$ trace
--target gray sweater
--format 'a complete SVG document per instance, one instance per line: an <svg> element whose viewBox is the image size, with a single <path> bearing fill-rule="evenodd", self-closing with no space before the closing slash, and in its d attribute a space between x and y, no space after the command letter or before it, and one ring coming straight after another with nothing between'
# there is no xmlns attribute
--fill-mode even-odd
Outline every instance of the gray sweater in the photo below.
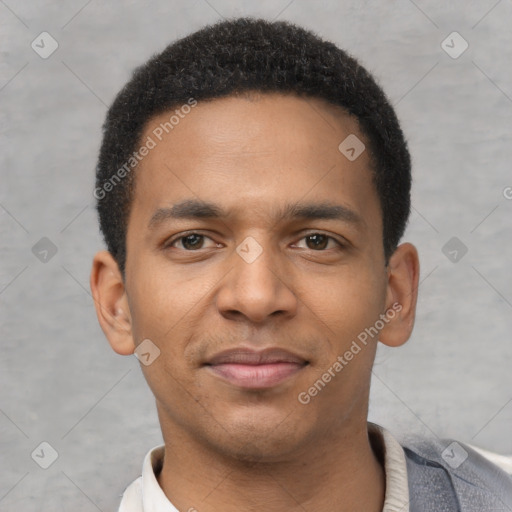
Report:
<svg viewBox="0 0 512 512"><path fill-rule="evenodd" d="M416 438L401 443L405 451L409 484L410 512L488 512L495 511L512 512L512 477L486 459L470 447L462 443L445 440L420 439Z"/></svg>

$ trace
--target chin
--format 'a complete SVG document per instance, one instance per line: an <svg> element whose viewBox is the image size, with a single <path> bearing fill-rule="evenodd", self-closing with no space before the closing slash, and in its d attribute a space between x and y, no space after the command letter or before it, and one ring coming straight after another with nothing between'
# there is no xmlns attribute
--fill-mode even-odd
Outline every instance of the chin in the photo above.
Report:
<svg viewBox="0 0 512 512"><path fill-rule="evenodd" d="M229 444L222 446L217 446L224 455L239 462L255 464L275 463L281 461L287 460L289 454L297 450L295 443L290 442L290 439L278 439L274 440L268 439L250 439L242 438L235 441L231 438Z"/></svg>
<svg viewBox="0 0 512 512"><path fill-rule="evenodd" d="M272 463L288 459L289 454L297 452L303 444L307 444L309 436L306 422L292 419L293 415L282 409L279 414L268 415L259 414L257 418L238 417L230 423L224 420L221 438L213 442L217 450L229 457L243 462L260 463Z"/></svg>

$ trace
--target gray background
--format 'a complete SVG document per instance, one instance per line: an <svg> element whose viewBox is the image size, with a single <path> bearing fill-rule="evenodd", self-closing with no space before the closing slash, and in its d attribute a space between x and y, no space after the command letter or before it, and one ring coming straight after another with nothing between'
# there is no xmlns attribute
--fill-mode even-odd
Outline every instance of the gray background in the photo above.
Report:
<svg viewBox="0 0 512 512"><path fill-rule="evenodd" d="M1 110L0 191L1 268L0 277L1 352L0 357L0 511L115 510L124 487L139 475L144 454L161 440L154 404L135 357L120 357L111 351L96 321L88 281L93 254L102 247L93 206L93 174L106 107L129 77L132 69L173 40L221 17L255 15L297 22L351 51L377 77L397 109L414 161L413 212L405 238L418 246L422 267L417 323L412 339L400 349L379 348L372 386L370 418L394 431L453 438L501 453L512 454L512 340L512 276L510 269L512 249L512 188L511 160L512 78L512 0L458 1L347 1L267 0L258 2L217 0L130 2L0 0L0 106ZM30 46L42 31L48 31L60 44L56 52L43 60ZM458 31L470 46L457 60L450 57L440 44L453 31ZM43 440L58 452L58 459L45 471L30 456ZM42 263L31 250L42 237L49 237L58 253ZM441 248L455 236L469 249L457 262L450 261Z"/></svg>

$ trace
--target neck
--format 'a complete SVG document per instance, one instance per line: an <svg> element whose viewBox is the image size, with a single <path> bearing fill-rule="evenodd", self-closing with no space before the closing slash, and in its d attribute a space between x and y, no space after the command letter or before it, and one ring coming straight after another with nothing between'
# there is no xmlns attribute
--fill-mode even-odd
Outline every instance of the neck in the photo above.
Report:
<svg viewBox="0 0 512 512"><path fill-rule="evenodd" d="M312 440L307 446L285 460L269 462L250 462L234 459L211 449L191 438L183 431L173 425L164 425L165 454L163 466L157 478L160 485L168 498L178 510L204 512L212 512L220 510L224 512L244 511L295 512L310 510L317 512L345 512L357 510L368 512L382 512L385 492L385 474L379 457L373 450L369 440L366 420L357 426L351 425L335 434Z"/></svg>

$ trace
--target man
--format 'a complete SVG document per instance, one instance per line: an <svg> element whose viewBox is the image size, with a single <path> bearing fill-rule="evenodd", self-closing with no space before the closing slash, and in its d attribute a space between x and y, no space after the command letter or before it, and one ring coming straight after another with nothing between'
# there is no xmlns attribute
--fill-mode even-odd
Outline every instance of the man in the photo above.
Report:
<svg viewBox="0 0 512 512"><path fill-rule="evenodd" d="M140 477L126 489L119 511L280 511L351 512L512 510L512 478L467 445L421 439L402 447L385 428L367 422L370 376L378 341L393 347L407 342L414 325L419 269L417 251L410 243L399 244L409 216L411 178L409 153L395 114L382 90L359 63L337 47L292 24L244 18L217 23L176 42L138 69L108 111L97 170L96 195L101 228L108 248L95 256L90 280L99 321L113 349L120 354L136 354L155 399L165 445L149 451Z"/></svg>

